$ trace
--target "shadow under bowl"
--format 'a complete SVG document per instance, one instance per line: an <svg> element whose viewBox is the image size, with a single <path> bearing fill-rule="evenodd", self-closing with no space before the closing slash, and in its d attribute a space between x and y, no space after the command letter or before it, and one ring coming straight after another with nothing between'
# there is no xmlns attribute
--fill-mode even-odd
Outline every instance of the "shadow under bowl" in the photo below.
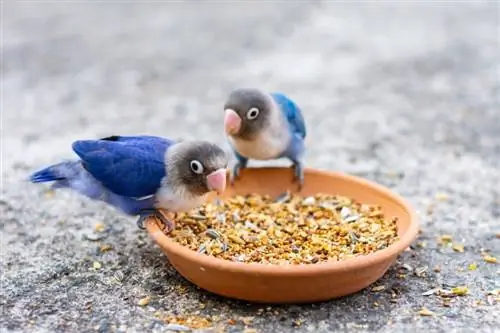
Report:
<svg viewBox="0 0 500 333"><path fill-rule="evenodd" d="M196 252L175 242L161 231L157 223L146 223L148 233L161 248L173 266L183 277L205 290L226 297L260 303L300 303L324 301L354 293L365 288L383 276L399 255L416 239L418 232L418 219L412 207L402 198L381 185L356 177L340 173L311 169L305 169L305 185L300 193L305 196L321 193L346 196L366 204L379 204L387 218L398 217L397 225L399 240L388 247L374 253L345 260L299 265L269 265L254 263L243 263L220 259ZM288 190L297 193L297 184L292 182L293 172L291 168L250 168L241 170L241 177L219 197L223 198L243 194L256 193L276 196ZM213 200L216 196L211 196L208 200Z"/></svg>

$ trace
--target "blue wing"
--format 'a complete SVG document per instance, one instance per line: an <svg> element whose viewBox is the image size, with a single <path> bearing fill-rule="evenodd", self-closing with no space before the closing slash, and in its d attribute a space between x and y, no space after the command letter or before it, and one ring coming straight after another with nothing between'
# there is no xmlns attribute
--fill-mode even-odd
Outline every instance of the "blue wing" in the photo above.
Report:
<svg viewBox="0 0 500 333"><path fill-rule="evenodd" d="M272 93L270 94L275 101L280 107L282 111L285 115L291 127L293 132L299 134L303 140L306 136L306 128L301 109L290 99L285 95L281 93Z"/></svg>
<svg viewBox="0 0 500 333"><path fill-rule="evenodd" d="M154 145L159 145L161 146L167 143L170 145L176 141L156 136L143 135L135 136L121 136L113 135L111 136L105 137L98 140L112 141L114 142L129 143L133 143L131 142L137 143L140 145L145 145L149 144Z"/></svg>
<svg viewBox="0 0 500 333"><path fill-rule="evenodd" d="M96 140L80 140L73 143L72 147L76 154L81 158L84 168L107 188L118 195L137 198L151 195L155 193L160 185L162 178L166 176L164 157L167 150L175 141L158 137L148 136L112 136Z"/></svg>

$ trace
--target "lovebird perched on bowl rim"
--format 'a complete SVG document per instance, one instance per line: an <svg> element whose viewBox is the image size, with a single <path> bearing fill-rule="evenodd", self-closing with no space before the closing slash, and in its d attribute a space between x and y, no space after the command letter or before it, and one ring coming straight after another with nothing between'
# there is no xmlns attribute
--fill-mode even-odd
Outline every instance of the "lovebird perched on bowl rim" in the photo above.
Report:
<svg viewBox="0 0 500 333"><path fill-rule="evenodd" d="M291 160L294 171L294 180L298 181L300 190L304 184L303 157L305 150L306 127L302 112L298 105L283 93L267 93L257 89L242 88L233 90L228 97L224 105L225 114L224 123L224 129L234 154L237 160L231 171L231 184L239 175L241 169L247 167L248 159L261 160L271 160L285 157Z"/></svg>
<svg viewBox="0 0 500 333"><path fill-rule="evenodd" d="M104 202L131 216L140 215L136 225L143 229L145 219L150 216L154 216L161 220L170 232L173 228L173 223L157 210L162 209L174 213L193 209L202 204L210 191L221 192L225 191L228 159L225 152L218 145L205 141L178 141L154 136L141 135L137 136L111 136L95 140L78 140L71 145L80 160L65 161L45 168L32 174L29 179L34 183L53 182L52 189L69 188L91 199Z"/></svg>

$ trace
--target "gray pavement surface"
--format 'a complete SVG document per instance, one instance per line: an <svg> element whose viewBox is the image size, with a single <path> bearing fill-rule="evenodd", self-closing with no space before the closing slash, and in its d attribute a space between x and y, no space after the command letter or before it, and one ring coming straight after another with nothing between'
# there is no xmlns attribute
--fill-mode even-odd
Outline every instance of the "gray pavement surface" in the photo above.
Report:
<svg viewBox="0 0 500 333"><path fill-rule="evenodd" d="M481 250L500 258L500 204L500 41L498 1L391 2L349 4L330 1L145 2L138 4L122 1L2 1L2 148L1 249L0 332L164 332L167 324L158 319L168 314L195 313L236 320L227 332L243 332L240 316L255 317L246 327L261 332L498 332L500 325L499 302L486 292L500 288L500 265L483 262ZM307 164L311 166L354 173L393 188L414 204L422 219L421 245L404 254L379 283L387 288L379 293L366 290L348 297L315 305L262 306L224 299L193 287L175 272L157 246L130 219L103 205L66 192L46 193L46 187L26 183L27 174L45 165L72 157L71 141L108 135L145 133L175 137L208 139L222 144L222 101L231 88L253 86L286 92L302 106L309 129ZM437 295L420 295L435 287L449 288L467 284L471 294L454 298L448 308ZM466 245L463 254L438 245L436 239L445 233L453 236L454 241ZM92 242L84 238L100 222L107 226L104 239ZM437 314L431 318L417 315L423 306ZM143 308L136 303L149 294L151 302ZM103 253L97 249L105 243L113 249ZM404 264L416 269L420 274L405 271ZM476 261L478 270L467 270ZM94 270L94 260L103 265Z"/></svg>

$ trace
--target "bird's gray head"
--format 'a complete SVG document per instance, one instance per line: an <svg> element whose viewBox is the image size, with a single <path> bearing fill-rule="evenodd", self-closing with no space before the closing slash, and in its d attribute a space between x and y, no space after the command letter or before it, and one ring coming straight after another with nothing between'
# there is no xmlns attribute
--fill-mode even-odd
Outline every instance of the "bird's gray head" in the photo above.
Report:
<svg viewBox="0 0 500 333"><path fill-rule="evenodd" d="M167 155L167 165L168 181L171 186L184 186L191 194L198 195L203 195L211 191L224 192L226 185L226 170L228 163L228 158L225 152L216 144L204 141L182 141L169 148Z"/></svg>
<svg viewBox="0 0 500 333"><path fill-rule="evenodd" d="M246 140L251 140L261 131L267 127L272 120L272 113L275 108L275 104L269 95L257 89L238 89L231 92L224 106L225 113L224 126L226 134L231 136L240 138Z"/></svg>

